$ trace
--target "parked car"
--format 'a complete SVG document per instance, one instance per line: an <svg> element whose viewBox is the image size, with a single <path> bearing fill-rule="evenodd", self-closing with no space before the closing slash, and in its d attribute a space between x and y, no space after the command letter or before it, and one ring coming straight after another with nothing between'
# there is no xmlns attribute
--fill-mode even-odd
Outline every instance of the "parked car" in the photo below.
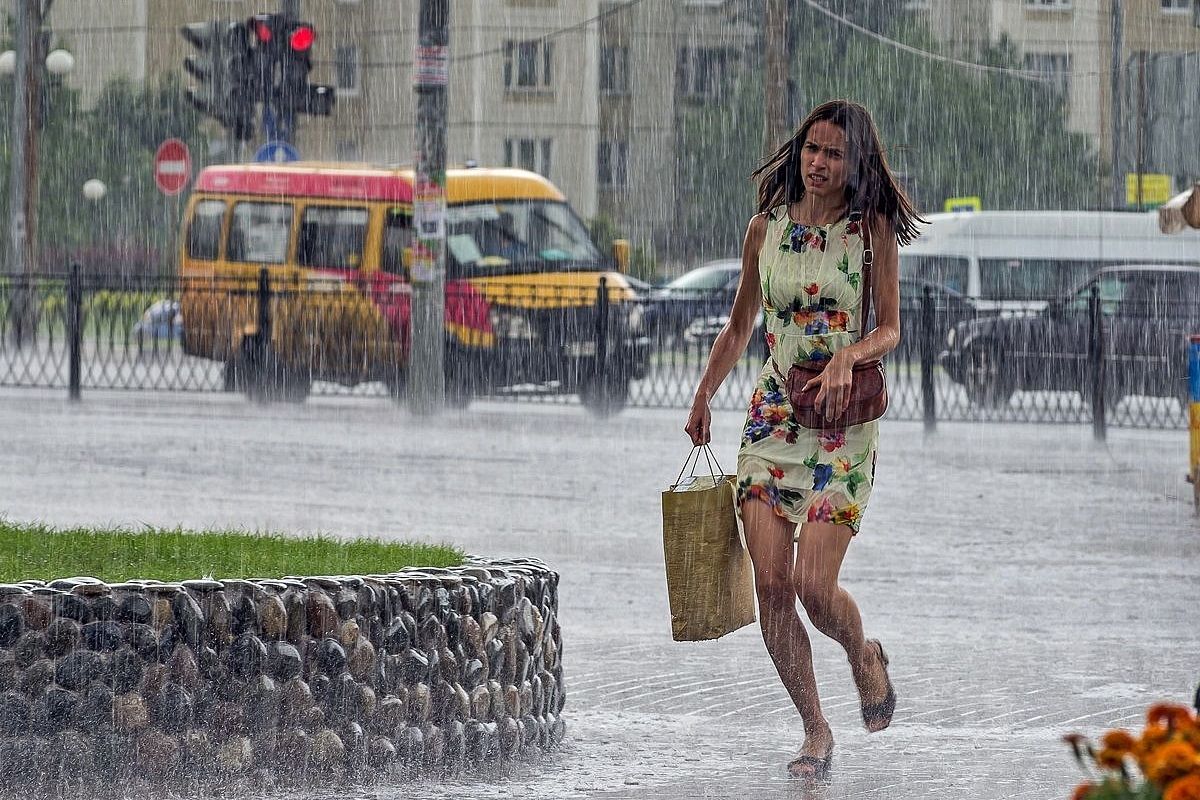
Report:
<svg viewBox="0 0 1200 800"><path fill-rule="evenodd" d="M164 339L178 340L182 336L183 325L179 302L172 299L164 299L155 302L149 306L131 330L132 335L140 347L155 340Z"/></svg>
<svg viewBox="0 0 1200 800"><path fill-rule="evenodd" d="M739 282L742 263L737 258L708 262L681 275L651 292L644 321L647 330L653 341L669 344L679 341L698 322L708 319L728 314Z"/></svg>
<svg viewBox="0 0 1200 800"><path fill-rule="evenodd" d="M926 287L930 292L930 298L933 304L933 332L932 345L939 349L948 331L962 322L976 318L979 312L972 300L959 292L934 282L917 278L901 277L899 281L901 342L899 356L907 360L916 361L920 356L923 304Z"/></svg>
<svg viewBox="0 0 1200 800"><path fill-rule="evenodd" d="M1102 268L1075 290L1049 302L1045 309L1014 315L991 316L962 322L949 331L940 361L951 378L964 386L971 403L984 407L1002 407L1017 390L1074 390L1090 398L1093 372L1090 358L1092 337L1089 303L1094 287L1098 292L1105 345L1106 401L1112 406L1129 394L1176 397L1186 402L1188 336L1200 332L1200 267L1180 265L1141 265Z"/></svg>

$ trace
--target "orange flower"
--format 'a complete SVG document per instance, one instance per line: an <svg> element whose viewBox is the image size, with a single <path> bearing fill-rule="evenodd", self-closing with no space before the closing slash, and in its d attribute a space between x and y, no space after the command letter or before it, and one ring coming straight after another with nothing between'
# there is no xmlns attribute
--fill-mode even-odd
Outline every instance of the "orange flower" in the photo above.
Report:
<svg viewBox="0 0 1200 800"><path fill-rule="evenodd" d="M1160 747L1150 760L1149 768L1146 773L1151 780L1163 786L1196 770L1200 766L1195 749L1185 742L1177 741L1170 741Z"/></svg>
<svg viewBox="0 0 1200 800"><path fill-rule="evenodd" d="M1078 785L1074 790L1071 796L1071 800L1085 800L1096 786L1093 782L1085 782Z"/></svg>
<svg viewBox="0 0 1200 800"><path fill-rule="evenodd" d="M1193 773L1171 782L1164 792L1163 800L1200 800L1200 774Z"/></svg>
<svg viewBox="0 0 1200 800"><path fill-rule="evenodd" d="M1155 749L1170 738L1170 731L1167 726L1160 723L1152 723L1145 727L1139 740L1135 743L1134 754L1140 758L1152 754Z"/></svg>
<svg viewBox="0 0 1200 800"><path fill-rule="evenodd" d="M1102 747L1111 750L1124 754L1132 751L1135 745L1135 741L1131 734L1124 730L1112 730L1105 733L1101 740Z"/></svg>
<svg viewBox="0 0 1200 800"><path fill-rule="evenodd" d="M1179 727L1190 726L1194 720L1193 711L1188 707L1183 705L1170 703L1161 703L1151 706L1147 713L1147 724L1164 724L1173 729Z"/></svg>
<svg viewBox="0 0 1200 800"><path fill-rule="evenodd" d="M1104 747L1099 750L1095 757L1096 763L1103 768L1113 770L1117 770L1121 768L1126 752Z"/></svg>

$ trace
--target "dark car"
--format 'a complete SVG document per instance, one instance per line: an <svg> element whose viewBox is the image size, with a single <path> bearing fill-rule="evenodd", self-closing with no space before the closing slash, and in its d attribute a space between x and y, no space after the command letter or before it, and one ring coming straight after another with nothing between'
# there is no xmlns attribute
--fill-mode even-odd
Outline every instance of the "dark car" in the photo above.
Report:
<svg viewBox="0 0 1200 800"><path fill-rule="evenodd" d="M662 344L676 343L681 339L688 341L695 340L695 327L708 328L707 320L729 314L740 278L741 262L735 258L709 262L691 270L665 284L652 292L646 308L645 327L652 339ZM687 338L689 329L694 329L691 339Z"/></svg>
<svg viewBox="0 0 1200 800"><path fill-rule="evenodd" d="M1106 402L1111 406L1127 395L1139 395L1186 398L1188 336L1200 331L1200 266L1151 265L1110 267L1098 271L1077 289L1048 303L1043 310L964 321L950 330L940 361L952 379L963 385L971 403L984 407L1003 407L1017 390L1075 390L1090 399L1093 373L1092 328L1089 306L1093 291L1097 290L1104 345Z"/></svg>
<svg viewBox="0 0 1200 800"><path fill-rule="evenodd" d="M932 306L932 346L936 349L940 347L948 331L964 321L974 319L979 315L973 303L964 295L943 285L919 278L901 277L899 282L901 343L898 353L891 357L914 362L920 359L924 301L927 288Z"/></svg>

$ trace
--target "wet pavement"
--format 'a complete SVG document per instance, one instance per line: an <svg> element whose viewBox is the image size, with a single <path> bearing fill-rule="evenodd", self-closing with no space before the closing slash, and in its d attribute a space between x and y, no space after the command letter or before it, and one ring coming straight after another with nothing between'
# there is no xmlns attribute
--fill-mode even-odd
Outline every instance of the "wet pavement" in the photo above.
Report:
<svg viewBox="0 0 1200 800"><path fill-rule="evenodd" d="M91 393L76 407L56 392L0 392L0 512L12 519L73 523L245 528L450 541L481 555L536 555L561 571L569 740L554 756L516 765L494 779L377 787L356 797L694 798L1065 798L1080 776L1059 736L1137 723L1148 704L1161 699L1188 700L1200 681L1200 630L1196 623L1200 528L1191 506L1186 431L1111 430L1107 445L1093 444L1089 426L946 423L931 437L915 422L884 423L876 488L861 533L851 546L841 577L863 610L866 630L886 643L900 700L892 728L868 737L862 730L850 671L836 643L814 634L816 670L837 743L832 780L816 787L788 778L782 769L800 743L801 728L753 625L713 643L672 643L661 562L659 495L687 454L683 412L635 410L602 422L573 406L482 403L431 421L416 419L384 400L321 398L302 406L253 407L234 397ZM734 465L741 415L723 411L714 417L715 451L729 469Z"/></svg>

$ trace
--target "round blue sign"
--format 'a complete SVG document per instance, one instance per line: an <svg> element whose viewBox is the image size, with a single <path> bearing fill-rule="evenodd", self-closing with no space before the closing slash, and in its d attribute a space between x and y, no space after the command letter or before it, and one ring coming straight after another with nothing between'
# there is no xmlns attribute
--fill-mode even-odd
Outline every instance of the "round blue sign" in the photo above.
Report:
<svg viewBox="0 0 1200 800"><path fill-rule="evenodd" d="M254 158L255 162L280 163L298 161L300 157L297 149L288 142L278 141L272 141L261 146L256 152Z"/></svg>

